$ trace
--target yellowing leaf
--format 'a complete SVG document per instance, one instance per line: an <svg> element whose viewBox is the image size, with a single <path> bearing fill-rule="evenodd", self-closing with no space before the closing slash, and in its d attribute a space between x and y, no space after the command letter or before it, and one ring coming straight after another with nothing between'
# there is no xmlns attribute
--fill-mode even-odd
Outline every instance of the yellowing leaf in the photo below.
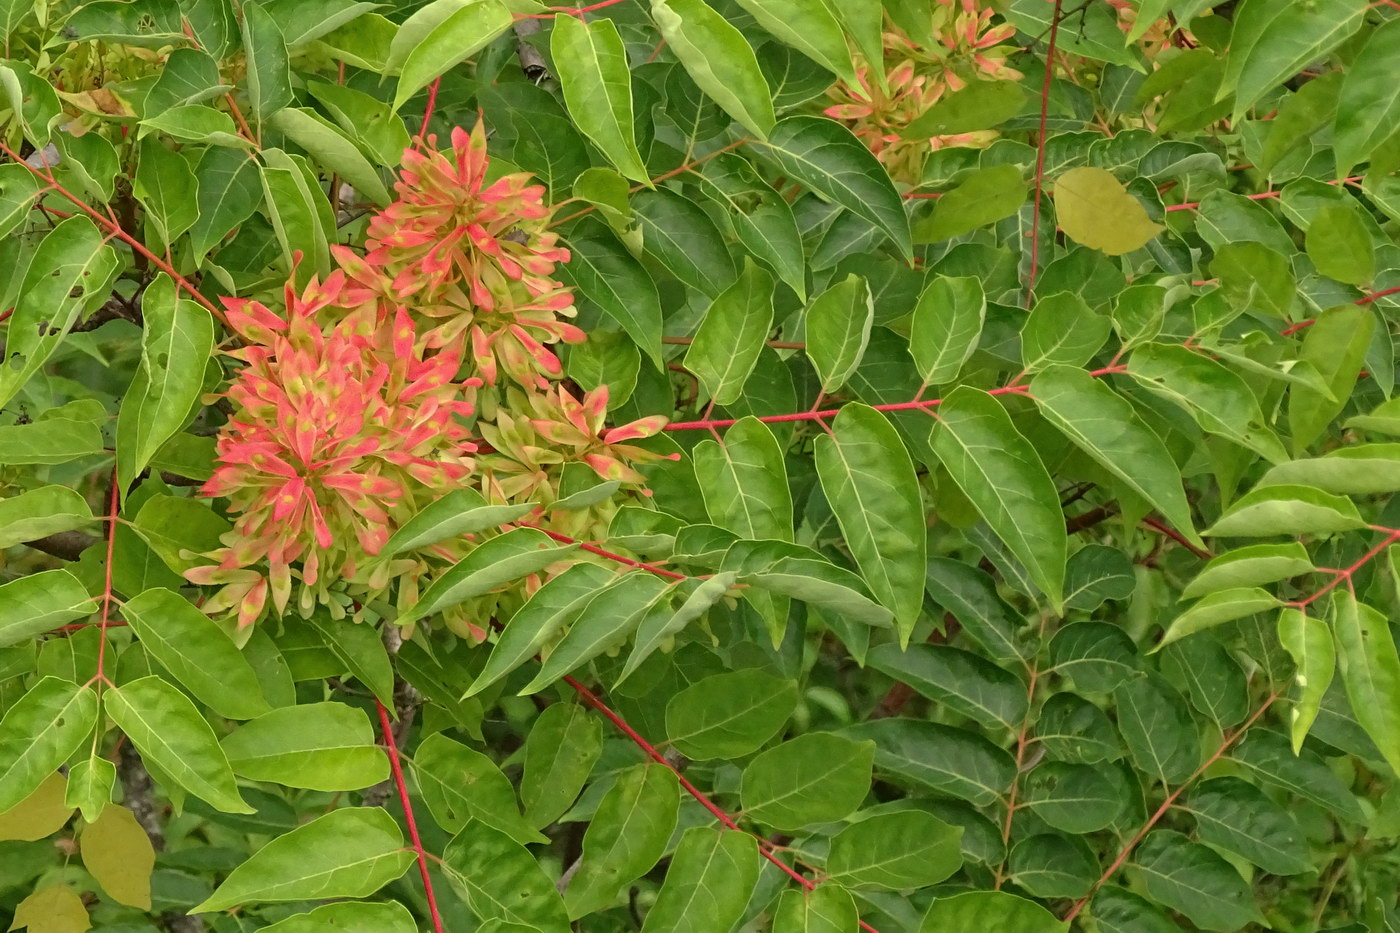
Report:
<svg viewBox="0 0 1400 933"><path fill-rule="evenodd" d="M87 912L79 895L69 888L61 885L56 885L36 891L20 902L16 909L10 931L27 928L30 933L83 933L92 927Z"/></svg>
<svg viewBox="0 0 1400 933"><path fill-rule="evenodd" d="M147 910L151 908L151 880L155 859L151 841L130 810L110 803L96 821L84 830L80 839L81 853L84 866L112 899L122 904Z"/></svg>
<svg viewBox="0 0 1400 933"><path fill-rule="evenodd" d="M1141 203L1107 170L1090 167L1081 167L1068 170L1056 180L1054 196L1058 226L1075 242L1104 252L1109 255L1121 255L1139 249L1165 228L1151 221Z"/></svg>
<svg viewBox="0 0 1400 933"><path fill-rule="evenodd" d="M56 772L48 777L31 795L4 813L0 813L0 841L33 841L45 838L60 829L70 818L74 808L64 804L67 780L64 776Z"/></svg>

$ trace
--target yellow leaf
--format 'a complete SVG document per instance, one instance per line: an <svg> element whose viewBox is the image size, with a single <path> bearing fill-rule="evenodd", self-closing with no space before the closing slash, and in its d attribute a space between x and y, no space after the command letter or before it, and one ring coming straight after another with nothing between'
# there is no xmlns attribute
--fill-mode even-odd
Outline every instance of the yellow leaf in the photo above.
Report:
<svg viewBox="0 0 1400 933"><path fill-rule="evenodd" d="M155 856L149 837L137 822L131 810L110 803L94 823L84 829L79 841L83 864L109 897L122 904L148 910L151 906L150 886Z"/></svg>
<svg viewBox="0 0 1400 933"><path fill-rule="evenodd" d="M1082 167L1072 169L1060 175L1056 181L1054 199L1058 225L1069 238L1080 244L1115 256L1131 252L1142 247L1165 228L1149 220L1144 206L1109 172L1101 168Z"/></svg>
<svg viewBox="0 0 1400 933"><path fill-rule="evenodd" d="M79 895L66 886L56 885L36 891L20 902L16 909L10 931L27 928L30 933L83 933L91 928L88 913Z"/></svg>
<svg viewBox="0 0 1400 933"><path fill-rule="evenodd" d="M65 805L66 778L57 772L47 778L32 794L9 810L0 814L0 841L33 841L45 838L62 828L73 813L73 808Z"/></svg>

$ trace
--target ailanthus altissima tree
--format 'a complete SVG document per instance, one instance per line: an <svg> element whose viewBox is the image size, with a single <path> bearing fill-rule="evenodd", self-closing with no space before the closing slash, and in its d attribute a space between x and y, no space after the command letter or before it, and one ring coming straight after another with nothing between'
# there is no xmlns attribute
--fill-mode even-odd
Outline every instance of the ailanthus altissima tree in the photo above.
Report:
<svg viewBox="0 0 1400 933"><path fill-rule="evenodd" d="M1400 428L1392 321L1400 312L1400 3L1347 0L607 0L574 9L518 0L357 3L343 0L0 0L0 914L30 933L361 930L377 933L839 933L1252 931L1378 933L1400 927L1400 656L1391 619L1400 603Z"/></svg>

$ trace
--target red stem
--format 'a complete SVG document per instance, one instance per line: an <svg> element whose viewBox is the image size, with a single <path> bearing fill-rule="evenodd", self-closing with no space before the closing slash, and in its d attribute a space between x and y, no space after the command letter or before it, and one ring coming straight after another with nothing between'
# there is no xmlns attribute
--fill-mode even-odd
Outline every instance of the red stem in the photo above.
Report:
<svg viewBox="0 0 1400 933"><path fill-rule="evenodd" d="M573 677L566 675L563 680L577 692L584 702L598 711L654 761L671 771L686 791L728 829L743 832L734 819L694 785L651 744L598 696ZM798 873L774 854L771 843L755 835L761 855L797 882L808 892L817 887L814 882ZM876 929L860 920L860 927L868 933L880 933Z"/></svg>
<svg viewBox="0 0 1400 933"><path fill-rule="evenodd" d="M417 857L429 911L435 933L444 933L444 928L437 904L427 864L427 856L420 838L407 789L388 711L380 700L376 698L376 705L381 726L381 730L390 762L396 788L404 814L412 845Z"/></svg>
<svg viewBox="0 0 1400 933"><path fill-rule="evenodd" d="M1249 199L1254 200L1272 199L1281 195L1281 190L1271 190L1244 196ZM1165 211L1193 210L1199 208L1201 202L1188 202L1184 203L1166 206ZM1333 179L1328 181L1328 184L1347 184L1362 181L1364 176L1353 176L1342 180Z"/></svg>
<svg viewBox="0 0 1400 933"><path fill-rule="evenodd" d="M1356 572L1362 568L1390 545L1400 540L1400 530L1380 529L1390 532L1388 536L1369 550L1350 566L1337 572L1330 581L1306 598L1290 603L1293 608L1303 609L1339 585L1342 581L1350 581Z"/></svg>
<svg viewBox="0 0 1400 933"><path fill-rule="evenodd" d="M106 561L104 569L104 588L102 602L98 652L94 679L99 697L103 683L107 681L105 673L105 656L111 604L113 600L113 564L114 544L120 500L120 492L117 469L114 465L112 470L106 548Z"/></svg>
<svg viewBox="0 0 1400 933"><path fill-rule="evenodd" d="M1193 553L1200 559L1208 560L1214 557L1212 552L1200 548L1193 544L1178 532L1162 522L1149 516L1142 519L1142 523L1153 530L1170 538Z"/></svg>
<svg viewBox="0 0 1400 933"><path fill-rule="evenodd" d="M596 545L573 538L529 522L517 521L517 525L533 528L542 532L554 540L561 543L578 545L583 550L627 566L649 571L657 575L679 580L688 579L687 575L663 569L604 549Z"/></svg>
<svg viewBox="0 0 1400 933"><path fill-rule="evenodd" d="M1033 217L1031 235L1031 261L1027 285L1027 308L1032 303L1035 283L1038 271L1039 255L1038 233L1040 223L1041 205L1044 183L1049 97L1053 78L1054 60L1063 0L1054 0L1051 24L1047 47L1046 62L1041 94L1034 192Z"/></svg>
<svg viewBox="0 0 1400 933"><path fill-rule="evenodd" d="M1400 293L1400 286L1395 286L1371 294L1358 299L1353 303L1359 306L1366 306L1382 297L1393 294ZM1282 336L1288 336L1312 326L1317 322L1318 318L1310 318L1293 325L1280 332Z"/></svg>
<svg viewBox="0 0 1400 933"><path fill-rule="evenodd" d="M432 81L428 89L428 95L423 118L418 136L420 144L426 139L430 124L436 105L436 100L441 81L441 76Z"/></svg>

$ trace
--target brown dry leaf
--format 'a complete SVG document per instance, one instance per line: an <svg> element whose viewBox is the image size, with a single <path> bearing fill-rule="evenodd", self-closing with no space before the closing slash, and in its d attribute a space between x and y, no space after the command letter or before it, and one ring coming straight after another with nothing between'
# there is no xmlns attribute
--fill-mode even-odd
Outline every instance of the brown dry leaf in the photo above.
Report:
<svg viewBox="0 0 1400 933"><path fill-rule="evenodd" d="M151 877L156 856L149 838L129 809L110 803L95 822L85 828L80 838L82 862L106 894L114 900L125 905L149 910L151 906Z"/></svg>
<svg viewBox="0 0 1400 933"><path fill-rule="evenodd" d="M56 885L36 891L20 902L16 909L10 931L27 928L30 933L82 933L92 928L88 913L79 895L66 886Z"/></svg>
<svg viewBox="0 0 1400 933"><path fill-rule="evenodd" d="M1149 220L1144 206L1107 170L1090 167L1073 168L1059 176L1055 183L1054 200L1058 225L1069 238L1080 244L1115 256L1131 252L1142 247L1166 228Z"/></svg>
<svg viewBox="0 0 1400 933"><path fill-rule="evenodd" d="M61 828L72 815L74 808L65 805L66 777L56 772L51 775L28 797L0 815L0 841L33 841L46 838Z"/></svg>

